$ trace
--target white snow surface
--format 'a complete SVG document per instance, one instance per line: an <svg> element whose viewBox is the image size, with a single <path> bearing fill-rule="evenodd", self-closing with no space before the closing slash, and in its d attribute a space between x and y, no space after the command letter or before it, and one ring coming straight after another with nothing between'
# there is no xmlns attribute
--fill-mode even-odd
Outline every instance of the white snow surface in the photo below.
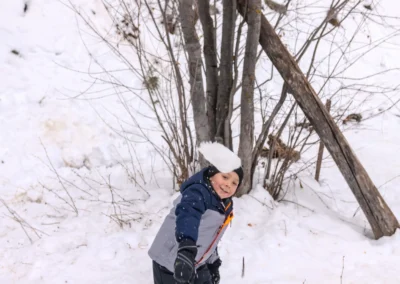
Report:
<svg viewBox="0 0 400 284"><path fill-rule="evenodd" d="M199 147L198 151L203 155L205 159L218 169L220 172L227 173L231 172L237 169L241 166L241 161L239 157L233 152L228 148L221 144L216 142L202 142Z"/></svg>
<svg viewBox="0 0 400 284"><path fill-rule="evenodd" d="M82 28L82 23L62 1L46 0L0 1L0 249L0 284L18 283L153 284L151 263L147 251L178 193L167 168L161 163L152 147L136 139L135 133L128 139L119 135L117 130L121 128L110 109L130 120L119 97L111 95L100 96L86 72L93 61L86 48L98 56L96 60L108 66L119 67L99 40ZM234 199L235 217L220 244L219 251L223 264L221 268L221 283L289 283L361 283L400 283L400 232L377 240L372 239L368 224L353 195L330 157L325 154L320 183L313 179L313 168L303 172L289 184L284 201L275 202L257 182L249 195ZM383 114L362 122L345 132L348 141L395 215L400 219L400 189L399 184L400 162L400 109L394 107ZM364 59L358 69L359 74L365 74L368 70L393 67L399 54L398 45L392 44ZM76 0L76 4L83 11L96 17L100 28L110 29L100 0ZM379 1L379 6L395 18L399 8L398 0ZM387 98L383 95L368 103L373 106L389 107ZM385 74L385 83L398 84L398 73ZM126 76L125 81L140 89L143 83ZM386 32L378 26L370 25L368 31L378 31L377 38ZM90 90L92 97L80 95L84 90ZM261 166L254 179L260 182ZM389 38L398 42L398 33ZM25 2L30 7L23 13ZM327 6L331 1L319 1ZM317 153L309 151L311 157Z"/></svg>

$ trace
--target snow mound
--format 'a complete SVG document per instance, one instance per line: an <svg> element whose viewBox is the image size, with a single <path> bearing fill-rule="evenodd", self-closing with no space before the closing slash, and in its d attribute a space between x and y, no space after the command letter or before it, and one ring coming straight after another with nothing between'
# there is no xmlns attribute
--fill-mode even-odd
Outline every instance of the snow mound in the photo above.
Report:
<svg viewBox="0 0 400 284"><path fill-rule="evenodd" d="M202 142L199 148L199 152L203 155L205 159L213 165L221 172L227 173L233 171L241 166L241 161L239 157L233 152L222 144L215 142Z"/></svg>

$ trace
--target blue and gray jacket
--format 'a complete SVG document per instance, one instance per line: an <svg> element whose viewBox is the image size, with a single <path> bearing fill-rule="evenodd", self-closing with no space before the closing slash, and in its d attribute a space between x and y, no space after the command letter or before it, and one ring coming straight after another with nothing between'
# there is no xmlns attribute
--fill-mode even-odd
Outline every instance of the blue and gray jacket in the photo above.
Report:
<svg viewBox="0 0 400 284"><path fill-rule="evenodd" d="M218 243L225 231L233 216L231 199L221 200L212 188L207 177L208 168L205 168L185 181L180 188L181 194L173 203L174 206L166 217L156 236L154 241L148 253L151 259L172 272L174 271L174 264L177 254L178 246L180 241L187 238L191 239L196 242L198 249L196 257L196 268L206 263L212 263L218 259L217 251L216 250Z"/></svg>

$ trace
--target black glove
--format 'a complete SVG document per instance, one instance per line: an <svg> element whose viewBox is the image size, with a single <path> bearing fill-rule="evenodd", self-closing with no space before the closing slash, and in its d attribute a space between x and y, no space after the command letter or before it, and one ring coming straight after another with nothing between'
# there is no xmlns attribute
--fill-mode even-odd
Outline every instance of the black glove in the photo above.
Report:
<svg viewBox="0 0 400 284"><path fill-rule="evenodd" d="M222 261L218 258L215 262L211 264L207 264L208 269L210 272L212 280L212 284L219 284L220 280L219 266L220 267L222 263Z"/></svg>
<svg viewBox="0 0 400 284"><path fill-rule="evenodd" d="M174 279L179 283L186 283L190 282L193 278L195 274L195 259L197 252L197 247L194 241L190 239L183 239L179 244L177 256L174 266Z"/></svg>

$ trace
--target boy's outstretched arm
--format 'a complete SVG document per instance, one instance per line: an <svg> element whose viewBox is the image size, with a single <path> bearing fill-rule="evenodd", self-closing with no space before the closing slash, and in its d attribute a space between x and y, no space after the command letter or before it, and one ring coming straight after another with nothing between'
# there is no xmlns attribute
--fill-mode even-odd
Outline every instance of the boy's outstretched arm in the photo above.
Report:
<svg viewBox="0 0 400 284"><path fill-rule="evenodd" d="M206 210L205 197L205 189L201 186L192 186L183 191L181 200L177 206L175 211L176 217L176 229L175 233L177 241L180 242L185 239L192 239L196 244L198 237L198 233L201 217Z"/></svg>
<svg viewBox="0 0 400 284"><path fill-rule="evenodd" d="M183 191L181 200L177 206L175 213L176 215L176 238L179 243L177 255L174 265L174 279L179 283L186 283L191 282L195 274L195 258L197 254L197 248L196 244L198 237L198 232L202 214L206 211L206 207L204 193L201 187L197 186L191 186Z"/></svg>

